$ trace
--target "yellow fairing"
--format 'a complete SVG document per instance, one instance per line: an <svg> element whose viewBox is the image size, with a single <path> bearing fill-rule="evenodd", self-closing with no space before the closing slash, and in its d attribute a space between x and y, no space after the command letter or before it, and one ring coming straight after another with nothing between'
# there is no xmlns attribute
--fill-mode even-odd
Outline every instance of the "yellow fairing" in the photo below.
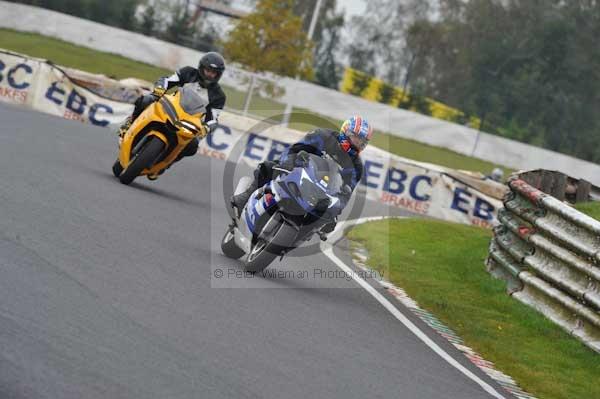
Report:
<svg viewBox="0 0 600 399"><path fill-rule="evenodd" d="M148 106L132 124L124 137L120 148L119 159L121 166L125 169L131 160L131 153L135 143L140 142L136 138L141 134L148 136L155 136L166 144L168 155L149 169L144 169L140 175L156 174L170 165L177 157L185 147L194 137L203 138L207 133L201 122L203 113L191 114L186 113L180 104L181 95L178 90L175 94L166 94L159 100ZM164 125L170 125L170 129L176 128L176 144L171 146L167 135L162 130L166 130ZM153 122L158 122L163 129L144 129Z"/></svg>

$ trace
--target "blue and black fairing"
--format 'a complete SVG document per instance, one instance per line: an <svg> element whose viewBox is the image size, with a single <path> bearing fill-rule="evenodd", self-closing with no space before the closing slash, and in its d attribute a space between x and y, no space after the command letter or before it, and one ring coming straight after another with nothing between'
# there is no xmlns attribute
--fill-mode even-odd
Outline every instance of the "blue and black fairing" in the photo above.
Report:
<svg viewBox="0 0 600 399"><path fill-rule="evenodd" d="M251 232L257 234L263 221L262 216L266 213L272 214L275 209L279 211L282 217L290 224L294 225L298 231L302 230L301 236L332 220L342 211L343 205L338 197L343 184L338 165L332 160L310 154L302 166L298 166L287 173L283 173L260 189L257 195L251 196L244 213L244 220Z"/></svg>
<svg viewBox="0 0 600 399"><path fill-rule="evenodd" d="M331 214L334 216L341 212L340 203L338 196L342 186L342 180L339 171L339 167L334 161L310 154L304 167L296 167L288 174L282 176L275 181L276 186L282 190L278 192L282 199L291 199L294 203L300 207L300 214L308 214L318 217L327 217L326 214ZM299 212L293 212L294 215Z"/></svg>

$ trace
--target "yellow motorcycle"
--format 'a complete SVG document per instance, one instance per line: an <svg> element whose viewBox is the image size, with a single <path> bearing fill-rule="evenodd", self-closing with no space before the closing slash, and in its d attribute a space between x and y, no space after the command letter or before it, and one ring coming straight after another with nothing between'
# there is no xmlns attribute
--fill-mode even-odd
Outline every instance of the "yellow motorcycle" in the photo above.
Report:
<svg viewBox="0 0 600 399"><path fill-rule="evenodd" d="M113 167L113 174L124 184L130 184L136 177L146 175L149 179L154 180L177 159L181 152L191 140L197 137L202 140L207 134L207 129L202 123L208 103L205 93L198 84L187 84L171 94L165 94L157 101L148 106L135 120L124 135L119 152L119 156Z"/></svg>

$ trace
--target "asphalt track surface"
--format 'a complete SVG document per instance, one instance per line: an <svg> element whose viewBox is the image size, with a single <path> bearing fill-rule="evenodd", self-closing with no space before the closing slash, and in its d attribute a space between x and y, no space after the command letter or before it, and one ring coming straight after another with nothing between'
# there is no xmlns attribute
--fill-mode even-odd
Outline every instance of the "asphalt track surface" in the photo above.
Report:
<svg viewBox="0 0 600 399"><path fill-rule="evenodd" d="M200 157L184 160L154 183L141 178L127 188L113 178L110 169L116 154L116 138L106 130L6 105L0 107L0 399L63 398L303 398L489 398L485 391L435 354L353 281L342 278L215 278L215 269L231 274L241 270L239 263L221 256L219 242L228 219L221 192L224 161ZM325 255L290 257L274 264L273 270L292 271L339 270ZM398 304L400 310L462 364L496 389L501 389L435 333ZM342 244L335 252L344 260L349 261ZM371 203L370 214L383 211Z"/></svg>

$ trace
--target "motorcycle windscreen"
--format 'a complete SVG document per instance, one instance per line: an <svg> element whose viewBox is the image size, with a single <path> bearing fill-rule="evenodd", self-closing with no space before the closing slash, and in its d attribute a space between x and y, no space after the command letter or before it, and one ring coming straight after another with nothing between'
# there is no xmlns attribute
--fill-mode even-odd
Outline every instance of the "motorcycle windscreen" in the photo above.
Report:
<svg viewBox="0 0 600 399"><path fill-rule="evenodd" d="M304 178L301 181L299 189L300 193L300 197L307 203L309 207L314 208L321 203L325 202L328 207L330 204L329 198L325 192L315 183L309 179Z"/></svg>
<svg viewBox="0 0 600 399"><path fill-rule="evenodd" d="M334 162L317 156L311 155L307 166L301 178L299 188L300 196L306 203L310 209L305 210L321 214L330 206L332 199L330 196L335 197L339 192L342 185L342 181L339 172L339 166Z"/></svg>
<svg viewBox="0 0 600 399"><path fill-rule="evenodd" d="M334 161L330 159L327 159L311 154L309 158L308 170L311 177L316 184L329 195L333 196L337 196L341 190L343 182L340 172L340 166Z"/></svg>
<svg viewBox="0 0 600 399"><path fill-rule="evenodd" d="M200 113L204 114L208 105L208 98L206 90L196 83L191 83L189 84L185 84L181 90L181 97L180 104L184 111L189 114L192 115Z"/></svg>

